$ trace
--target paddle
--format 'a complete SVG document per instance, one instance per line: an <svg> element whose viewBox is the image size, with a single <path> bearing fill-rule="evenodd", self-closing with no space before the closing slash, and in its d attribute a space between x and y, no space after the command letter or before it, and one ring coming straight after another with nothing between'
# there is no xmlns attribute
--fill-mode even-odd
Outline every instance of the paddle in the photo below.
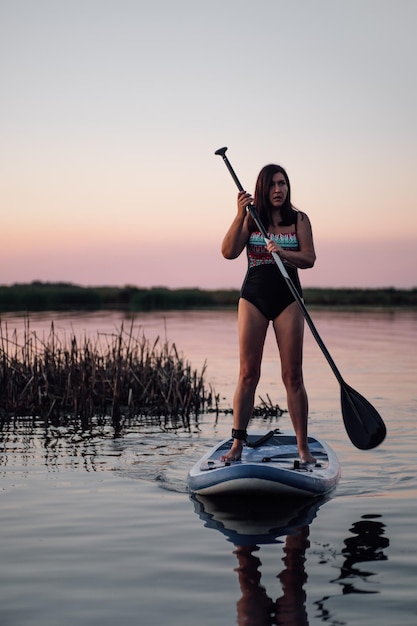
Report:
<svg viewBox="0 0 417 626"><path fill-rule="evenodd" d="M280 258L275 252L271 254L300 308L314 337L327 360L340 385L341 391L341 404L343 419L346 431L352 443L359 449L365 450L374 448L382 442L386 435L386 427L381 417L374 407L360 394L345 382L317 330L304 304ZM269 241L268 234L257 213L255 206L250 204L247 209L265 240ZM244 190L225 154L227 147L216 150L215 154L222 157L240 192Z"/></svg>

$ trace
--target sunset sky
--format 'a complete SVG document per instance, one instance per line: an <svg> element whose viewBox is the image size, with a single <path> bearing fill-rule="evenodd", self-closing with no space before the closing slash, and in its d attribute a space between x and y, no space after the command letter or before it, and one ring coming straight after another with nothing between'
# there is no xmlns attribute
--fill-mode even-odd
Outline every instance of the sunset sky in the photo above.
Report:
<svg viewBox="0 0 417 626"><path fill-rule="evenodd" d="M216 288L239 288L246 269L246 258L226 262L220 255L221 241L236 212L236 188L216 149L228 145L228 155L243 185L252 193L257 174L265 163L275 162L285 166L290 177L294 204L308 214L312 223L317 256L316 267L300 273L303 285L310 287L387 287L408 288L417 286L417 1L409 0L161 0L0 0L0 125L0 193L1 209L0 284L34 281L63 281L86 285L121 285Z"/></svg>

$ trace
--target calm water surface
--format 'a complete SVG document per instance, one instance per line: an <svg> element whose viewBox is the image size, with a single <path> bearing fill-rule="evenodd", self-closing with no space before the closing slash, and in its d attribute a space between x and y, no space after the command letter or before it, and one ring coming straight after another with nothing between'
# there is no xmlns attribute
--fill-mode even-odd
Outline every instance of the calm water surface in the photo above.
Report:
<svg viewBox="0 0 417 626"><path fill-rule="evenodd" d="M310 433L326 439L340 457L343 478L329 501L298 509L272 502L228 504L203 499L191 500L186 485L187 470L205 450L230 432L232 416L203 415L190 431L164 432L156 425L129 429L124 436L114 440L110 427L91 433L50 428L47 432L29 422L3 428L0 452L0 622L2 626L139 625L208 626L281 624L295 626L322 624L341 625L415 626L417 622L416 580L417 568L416 500L417 496L416 428L417 384L417 312L374 312L352 313L313 311L311 316L346 381L365 396L381 412L388 429L387 439L376 451L357 451L346 437L340 412L339 385L307 328L305 351L305 375L310 404ZM238 370L235 312L172 312L139 315L134 323L151 341L157 337L174 343L197 370L207 361L206 379L221 396L224 407L230 407ZM54 314L30 317L30 332L47 335L53 319L57 334L90 334L118 332L123 321L121 313L72 315ZM259 394L286 408L272 334L267 343ZM2 324L23 334L24 318L3 315ZM274 426L290 429L286 413ZM264 425L259 418L253 426Z"/></svg>

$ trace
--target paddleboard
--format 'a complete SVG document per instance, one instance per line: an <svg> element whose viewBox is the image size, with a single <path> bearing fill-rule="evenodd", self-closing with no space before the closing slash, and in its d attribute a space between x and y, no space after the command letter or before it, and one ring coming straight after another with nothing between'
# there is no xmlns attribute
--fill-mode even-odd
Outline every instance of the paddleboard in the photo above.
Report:
<svg viewBox="0 0 417 626"><path fill-rule="evenodd" d="M329 493L336 486L340 476L340 464L335 453L327 443L312 436L308 437L309 446L317 464L301 464L299 458L295 435L290 433L282 433L278 431L270 431L269 435L264 431L252 431L248 436L248 445L244 446L240 461L223 461L219 459L231 449L233 438L225 439L211 449L197 461L188 473L188 486L191 493L204 495L241 494L261 494L265 493L295 497L316 497ZM262 439L261 445L255 445Z"/></svg>

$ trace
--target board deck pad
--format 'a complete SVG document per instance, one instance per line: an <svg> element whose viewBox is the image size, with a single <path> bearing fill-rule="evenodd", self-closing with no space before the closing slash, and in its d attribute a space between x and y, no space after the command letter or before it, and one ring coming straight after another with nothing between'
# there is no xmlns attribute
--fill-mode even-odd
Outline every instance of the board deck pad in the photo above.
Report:
<svg viewBox="0 0 417 626"><path fill-rule="evenodd" d="M298 469L302 471L308 469L308 465L300 464L298 468L296 463L300 461L295 436L274 435L268 442L257 448L253 448L246 446L243 447L241 459L236 461L223 461L219 459L232 447L233 439L228 440L225 444L215 450L211 456L200 464L200 471L207 471L231 465L258 463L269 463L282 467ZM311 452L317 461L317 465L325 469L328 464L328 457L326 452L320 443L315 440L309 440L309 444ZM249 437L249 442L255 441L258 437Z"/></svg>

